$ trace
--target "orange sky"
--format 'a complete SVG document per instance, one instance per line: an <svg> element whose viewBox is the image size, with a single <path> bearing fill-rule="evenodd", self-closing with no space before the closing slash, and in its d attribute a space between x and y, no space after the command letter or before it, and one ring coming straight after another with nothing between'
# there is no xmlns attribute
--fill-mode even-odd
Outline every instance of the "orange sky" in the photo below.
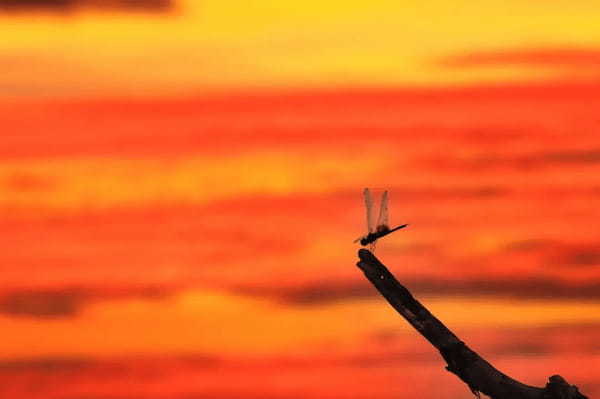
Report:
<svg viewBox="0 0 600 399"><path fill-rule="evenodd" d="M417 296L468 344L513 376L541 387L549 375L560 373L590 396L599 391L596 344L600 331L600 252L593 218L598 215L600 158L598 72L600 30L590 16L598 10L584 2L435 2L420 6L398 2L249 2L182 1L174 14L141 14L91 9L70 15L35 13L0 14L0 71L0 117L3 123L0 171L0 328L7 333L0 344L0 396L15 398L145 397L152 398L338 398L405 397L460 398L470 393L446 371L433 349L388 307L355 267L357 247L351 242L365 230L361 189L366 186L391 189L391 223L410 223L409 228L384 239L376 253Z"/></svg>

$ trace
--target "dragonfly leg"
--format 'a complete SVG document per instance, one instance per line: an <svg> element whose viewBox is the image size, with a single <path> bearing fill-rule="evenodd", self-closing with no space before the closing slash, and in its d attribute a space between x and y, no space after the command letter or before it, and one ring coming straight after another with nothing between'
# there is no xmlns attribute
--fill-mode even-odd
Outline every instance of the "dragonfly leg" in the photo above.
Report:
<svg viewBox="0 0 600 399"><path fill-rule="evenodd" d="M374 253L376 248L376 243L377 241L376 240L371 243L370 243L369 247L371 252Z"/></svg>

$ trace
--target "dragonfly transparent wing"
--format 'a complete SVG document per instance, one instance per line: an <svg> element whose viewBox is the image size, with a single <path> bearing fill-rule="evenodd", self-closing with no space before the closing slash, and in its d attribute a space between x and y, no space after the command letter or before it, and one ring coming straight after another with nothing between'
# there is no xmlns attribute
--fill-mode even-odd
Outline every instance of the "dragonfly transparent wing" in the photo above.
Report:
<svg viewBox="0 0 600 399"><path fill-rule="evenodd" d="M371 233L375 231L374 218L374 213L373 202L369 188L365 188L364 192L364 196L366 208L367 218L367 223L368 233Z"/></svg>
<svg viewBox="0 0 600 399"><path fill-rule="evenodd" d="M381 201L379 217L377 222L377 226L383 226L381 225L389 226L388 221L389 217L388 210L388 192L387 190L383 193Z"/></svg>

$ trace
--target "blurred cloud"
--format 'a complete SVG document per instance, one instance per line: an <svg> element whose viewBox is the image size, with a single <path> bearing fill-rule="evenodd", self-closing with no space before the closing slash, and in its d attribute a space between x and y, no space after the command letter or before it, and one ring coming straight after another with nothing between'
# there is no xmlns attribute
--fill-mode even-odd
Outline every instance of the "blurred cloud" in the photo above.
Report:
<svg viewBox="0 0 600 399"><path fill-rule="evenodd" d="M0 0L0 9L7 9L12 10L37 8L58 9L69 9L75 6L79 2L75 0Z"/></svg>
<svg viewBox="0 0 600 399"><path fill-rule="evenodd" d="M600 268L600 248L597 244L593 243L589 244L564 245L547 254L546 258L548 266L558 266L584 268Z"/></svg>
<svg viewBox="0 0 600 399"><path fill-rule="evenodd" d="M7 176L3 179L0 179L0 189L3 185L5 189L20 192L41 192L50 190L54 187L55 183L53 180L49 179L45 176L38 174L23 172L25 173L17 173Z"/></svg>
<svg viewBox="0 0 600 399"><path fill-rule="evenodd" d="M600 64L600 49L594 48L552 48L548 49L512 49L501 51L486 51L455 55L442 58L440 62L442 66L451 67L470 67L493 66L520 65L542 67L591 68L597 68Z"/></svg>
<svg viewBox="0 0 600 399"><path fill-rule="evenodd" d="M442 57L437 64L445 69L465 72L470 70L473 74L478 71L496 71L521 70L528 72L533 72L550 80L567 81L573 82L580 81L597 81L600 76L599 70L600 60L600 50L596 48L560 47L556 48L509 49L501 51L482 51Z"/></svg>
<svg viewBox="0 0 600 399"><path fill-rule="evenodd" d="M48 357L46 358L20 359L10 360L0 360L0 374L18 374L24 372L31 372L47 374L70 372L79 372L90 369L97 362L90 358L64 357Z"/></svg>
<svg viewBox="0 0 600 399"><path fill-rule="evenodd" d="M474 169L490 169L499 168L522 169L541 168L555 166L576 166L591 165L600 163L600 149L594 148L589 148L585 149L568 149L560 151L544 152L533 152L526 154L504 154L498 153L474 154L469 157L456 157L451 154L438 155L424 164L440 168L462 168L466 171Z"/></svg>
<svg viewBox="0 0 600 399"><path fill-rule="evenodd" d="M343 363L357 367L383 367L387 366L394 367L401 367L409 363L435 362L436 363L440 362L439 357L434 351L428 352L411 352L404 350L392 350L382 353L357 355L344 360Z"/></svg>
<svg viewBox="0 0 600 399"><path fill-rule="evenodd" d="M525 279L516 277L510 279L494 277L488 279L478 278L466 278L456 281L450 281L445 279L425 278L405 278L399 277L400 282L408 288L417 297L425 295L440 296L489 297L496 297L527 300L532 299L541 299L560 298L565 300L600 299L600 281L595 281L573 284L547 278L531 278ZM294 287L244 287L236 289L235 292L256 297L265 297L291 305L302 306L316 306L334 302L339 302L361 298L377 297L381 295L364 279L316 282Z"/></svg>
<svg viewBox="0 0 600 399"><path fill-rule="evenodd" d="M419 280L412 282L407 282L407 286L411 287L413 292L417 295L427 294L431 295L507 297L513 299L544 299L559 298L564 300L589 299L600 299L600 281L594 281L576 284L571 284L556 280L543 278L535 278L521 279L517 277L511 279L490 277L489 279L467 279L459 281L435 280Z"/></svg>
<svg viewBox="0 0 600 399"><path fill-rule="evenodd" d="M569 263L580 266L600 266L600 250L594 249L590 250L584 250L573 253L569 260Z"/></svg>
<svg viewBox="0 0 600 399"><path fill-rule="evenodd" d="M507 356L525 356L529 357L534 356L550 355L554 352L553 348L544 343L539 341L535 342L528 341L526 342L515 340L516 341L502 343L493 349L493 353L496 355Z"/></svg>
<svg viewBox="0 0 600 399"><path fill-rule="evenodd" d="M587 267L600 266L600 247L598 243L567 243L549 240L541 240L522 240L511 242L505 245L504 249L509 252L528 252L533 253L538 252L543 255L545 265L554 267L563 266L567 268L572 266L579 267Z"/></svg>
<svg viewBox="0 0 600 399"><path fill-rule="evenodd" d="M577 325L559 325L542 327L528 328L526 333L518 329L501 329L490 335L486 343L480 343L489 347L488 353L500 356L516 356L525 357L572 353L585 354L600 354L600 346L597 341L600 336L600 325L596 323Z"/></svg>
<svg viewBox="0 0 600 399"><path fill-rule="evenodd" d="M482 327L469 331L462 336L472 348L478 348L479 353L485 357L489 356L500 357L536 357L566 354L600 354L600 345L597 340L600 336L600 324L596 323L575 325L558 324L539 327L490 329ZM400 329L382 329L367 336L365 346L371 350L376 357L383 360L390 354L394 357L416 360L426 357L429 352L419 353L421 348L407 345L408 338L405 332Z"/></svg>
<svg viewBox="0 0 600 399"><path fill-rule="evenodd" d="M147 287L141 288L129 287L125 289L102 290L98 289L73 288L46 290L42 289L36 290L24 290L16 291L0 296L0 314L13 317L48 318L68 318L77 316L82 310L84 306L93 301L129 298L139 298L147 300L154 300L161 299L170 293L165 289L158 289L154 287Z"/></svg>
<svg viewBox="0 0 600 399"><path fill-rule="evenodd" d="M326 303L379 295L376 290L363 280L345 280L347 281L329 282L320 282L293 287L286 287L268 286L260 287L256 286L240 287L234 291L242 294L257 297L268 297L284 303L296 305L320 305Z"/></svg>
<svg viewBox="0 0 600 399"><path fill-rule="evenodd" d="M174 1L170 0L0 0L0 11L22 11L41 10L66 11L71 11L82 8L92 8L122 10L162 11L171 10L174 6Z"/></svg>
<svg viewBox="0 0 600 399"><path fill-rule="evenodd" d="M542 154L538 157L534 157L524 162L527 162L558 163L577 163L581 164L594 163L600 163L600 148L592 148L592 149L555 152L553 152Z"/></svg>
<svg viewBox="0 0 600 399"><path fill-rule="evenodd" d="M81 305L85 298L80 291L31 291L26 291L16 292L6 295L0 299L0 312L11 316L48 317L71 317L77 314Z"/></svg>

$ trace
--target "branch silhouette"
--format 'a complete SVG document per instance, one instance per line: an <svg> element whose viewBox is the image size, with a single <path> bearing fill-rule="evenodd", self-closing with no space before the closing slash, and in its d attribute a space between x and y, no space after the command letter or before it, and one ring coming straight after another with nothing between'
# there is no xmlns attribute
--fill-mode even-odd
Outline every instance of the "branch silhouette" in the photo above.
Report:
<svg viewBox="0 0 600 399"><path fill-rule="evenodd" d="M460 378L478 398L482 392L494 399L587 399L574 385L570 385L559 375L549 376L549 381L544 388L540 388L527 385L513 379L499 371L488 362L471 349L447 328L443 323L434 316L418 301L411 294L370 251L361 248L358 254L360 261L356 264L364 273L367 278L386 299L395 310L399 313L426 339L436 348L447 363L446 369Z"/></svg>

